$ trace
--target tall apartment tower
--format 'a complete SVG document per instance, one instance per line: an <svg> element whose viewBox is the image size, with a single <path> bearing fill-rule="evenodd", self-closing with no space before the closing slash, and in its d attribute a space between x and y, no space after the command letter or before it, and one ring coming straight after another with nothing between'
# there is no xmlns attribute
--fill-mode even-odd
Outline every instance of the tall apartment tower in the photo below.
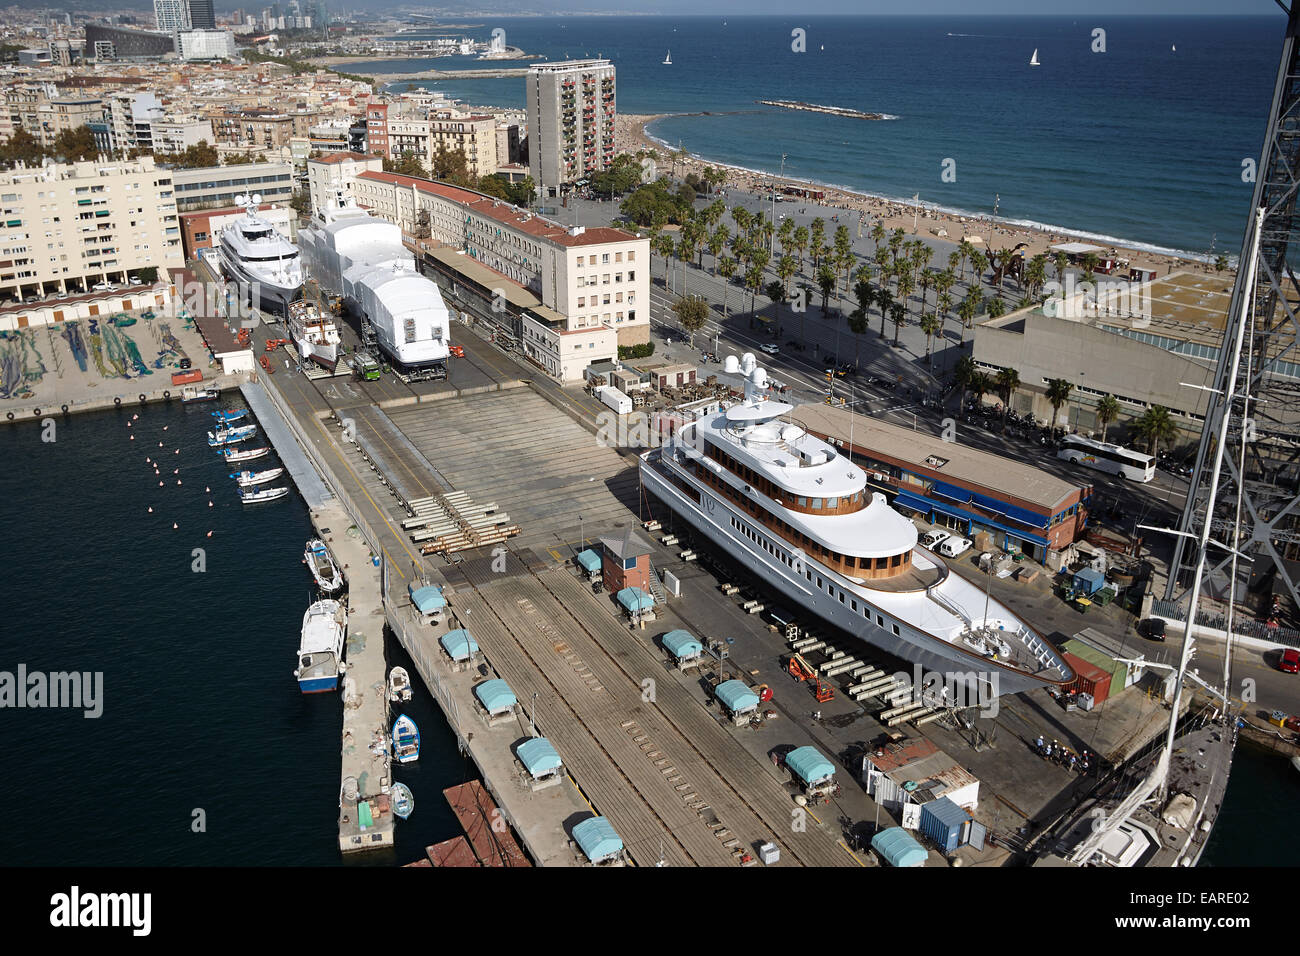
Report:
<svg viewBox="0 0 1300 956"><path fill-rule="evenodd" d="M190 26L191 30L216 30L216 25L214 13L213 0L186 0Z"/></svg>
<svg viewBox="0 0 1300 956"><path fill-rule="evenodd" d="M190 29L188 0L154 0L154 8L158 32L173 36L179 32Z"/></svg>
<svg viewBox="0 0 1300 956"><path fill-rule="evenodd" d="M559 195L570 185L606 168L614 158L615 92L615 69L608 59L588 59L530 65L527 81L527 109L530 176L546 195Z"/></svg>

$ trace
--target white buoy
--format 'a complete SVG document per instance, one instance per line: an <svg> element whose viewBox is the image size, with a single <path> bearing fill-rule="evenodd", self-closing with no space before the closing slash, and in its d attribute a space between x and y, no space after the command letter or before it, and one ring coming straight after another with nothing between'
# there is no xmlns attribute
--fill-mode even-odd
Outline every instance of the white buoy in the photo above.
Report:
<svg viewBox="0 0 1300 956"><path fill-rule="evenodd" d="M209 501L208 504L210 508L213 507L213 502Z"/></svg>
<svg viewBox="0 0 1300 956"><path fill-rule="evenodd" d="M210 530L206 535L209 539L212 535L214 533Z"/></svg>
<svg viewBox="0 0 1300 956"><path fill-rule="evenodd" d="M163 486L164 482L160 481L159 484L160 487Z"/></svg>
<svg viewBox="0 0 1300 956"><path fill-rule="evenodd" d="M179 486L183 483L182 482L179 478L177 481L177 485Z"/></svg>
<svg viewBox="0 0 1300 956"><path fill-rule="evenodd" d="M153 510L151 506L148 509L148 513L153 513Z"/></svg>
<svg viewBox="0 0 1300 956"><path fill-rule="evenodd" d="M133 415L133 420L137 420L139 418L138 413Z"/></svg>
<svg viewBox="0 0 1300 956"><path fill-rule="evenodd" d="M131 434L130 439L131 440L135 440L135 436Z"/></svg>
<svg viewBox="0 0 1300 956"><path fill-rule="evenodd" d="M206 486L205 487L205 493L210 493L210 488Z"/></svg>
<svg viewBox="0 0 1300 956"><path fill-rule="evenodd" d="M163 441L162 443L160 440L159 445L160 448L163 447Z"/></svg>
<svg viewBox="0 0 1300 956"><path fill-rule="evenodd" d="M178 469L174 469L174 474L178 474L179 473L179 469L177 468Z"/></svg>
<svg viewBox="0 0 1300 956"><path fill-rule="evenodd" d="M180 450L181 449L177 448L174 453L178 455L179 455Z"/></svg>
<svg viewBox="0 0 1300 956"><path fill-rule="evenodd" d="M164 426L164 431L168 430L168 427L170 426Z"/></svg>
<svg viewBox="0 0 1300 956"><path fill-rule="evenodd" d="M178 529L178 524L174 522L173 527L173 529Z"/></svg>

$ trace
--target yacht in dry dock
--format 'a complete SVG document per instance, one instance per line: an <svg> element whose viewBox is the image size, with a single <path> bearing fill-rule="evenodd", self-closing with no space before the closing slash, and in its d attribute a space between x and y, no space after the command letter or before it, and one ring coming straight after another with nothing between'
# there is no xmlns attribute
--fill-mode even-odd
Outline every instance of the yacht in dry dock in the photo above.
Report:
<svg viewBox="0 0 1300 956"><path fill-rule="evenodd" d="M303 360L310 359L333 371L337 363L341 338L334 322L325 317L314 303L301 300L289 304L288 312L288 330Z"/></svg>
<svg viewBox="0 0 1300 956"><path fill-rule="evenodd" d="M941 557L919 546L916 525L891 508L882 494L867 489L865 472L792 418L793 406L767 398L767 375L750 353L739 360L729 355L725 371L745 376L745 399L725 410L681 426L663 447L641 454L643 485L695 528L792 602L876 647L975 689L978 682L1001 694L1070 683L1076 676L1057 647L1000 603L950 569Z"/></svg>

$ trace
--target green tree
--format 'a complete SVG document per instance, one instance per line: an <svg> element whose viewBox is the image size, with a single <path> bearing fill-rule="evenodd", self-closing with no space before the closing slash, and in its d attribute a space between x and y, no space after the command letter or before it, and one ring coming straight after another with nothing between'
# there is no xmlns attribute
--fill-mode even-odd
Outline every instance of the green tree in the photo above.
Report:
<svg viewBox="0 0 1300 956"><path fill-rule="evenodd" d="M1120 411L1119 402L1110 394L1106 394L1099 401L1096 408L1096 417L1098 422L1102 427L1102 442L1106 442L1106 435L1109 424L1116 420Z"/></svg>
<svg viewBox="0 0 1300 956"><path fill-rule="evenodd" d="M932 367L932 353L931 349L933 337L941 331L942 325L937 316L933 313L925 313L922 317L920 323L920 328L927 338L926 355L927 366Z"/></svg>
<svg viewBox="0 0 1300 956"><path fill-rule="evenodd" d="M1006 423L1012 400L1021 385L1017 370L1009 368L1004 368L997 372L996 381L998 392L1003 398L1003 413L1002 430L1005 434Z"/></svg>
<svg viewBox="0 0 1300 956"><path fill-rule="evenodd" d="M1057 378L1047 381L1046 396L1053 409L1053 415L1051 424L1054 428L1058 423L1060 408L1068 401L1074 387L1069 381Z"/></svg>
<svg viewBox="0 0 1300 956"><path fill-rule="evenodd" d="M777 328L780 329L780 306L784 302L786 297L785 288L779 280L771 280L764 288L764 292L772 301L775 307L775 315L777 322Z"/></svg>
<svg viewBox="0 0 1300 956"><path fill-rule="evenodd" d="M975 397L977 406L982 406L982 400L984 395L991 393L994 389L994 382L987 373L981 372L976 372L970 377L969 386L969 390Z"/></svg>
<svg viewBox="0 0 1300 956"><path fill-rule="evenodd" d="M962 355L954 365L954 380L961 390L960 407L964 409L966 393L978 371L972 356Z"/></svg>
<svg viewBox="0 0 1300 956"><path fill-rule="evenodd" d="M728 256L723 256L717 262L716 271L724 280L723 284L724 298L723 305L724 321L728 315L727 304L729 288L732 278L736 274L737 266L736 260Z"/></svg>
<svg viewBox="0 0 1300 956"><path fill-rule="evenodd" d="M1149 454L1157 456L1160 443L1169 444L1177 437L1177 428L1170 415L1169 409L1161 405L1152 405L1140 417L1133 421L1131 427L1135 435L1148 443Z"/></svg>
<svg viewBox="0 0 1300 956"><path fill-rule="evenodd" d="M823 263L816 273L816 281L822 298L821 307L824 319L827 314L828 301L837 283L837 278L834 271L829 264Z"/></svg>
<svg viewBox="0 0 1300 956"><path fill-rule="evenodd" d="M56 135L50 151L51 155L63 162L74 162L95 159L99 152L89 126L84 124L75 128L62 130Z"/></svg>
<svg viewBox="0 0 1300 956"><path fill-rule="evenodd" d="M306 218L310 215L311 209L310 197L308 191L304 188L300 188L294 192L290 200L289 205L300 218Z"/></svg>
<svg viewBox="0 0 1300 956"><path fill-rule="evenodd" d="M810 237L810 232L807 226L801 225L794 229L793 238L793 245L798 257L798 268L800 273L803 273L804 261L804 257L809 245Z"/></svg>
<svg viewBox="0 0 1300 956"><path fill-rule="evenodd" d="M850 330L854 337L855 349L855 367L860 367L860 354L861 336L869 330L869 319L867 313L867 305L872 301L870 285L866 283L856 283L854 291L859 303L858 307L852 310L847 317L847 322ZM860 293L863 285L867 287L865 291L866 295L865 299Z"/></svg>
<svg viewBox="0 0 1300 956"><path fill-rule="evenodd" d="M22 127L17 127L0 150L0 168L13 168L20 163L29 167L38 166L46 153L40 142L28 131Z"/></svg>
<svg viewBox="0 0 1300 956"><path fill-rule="evenodd" d="M383 171L425 179L429 178L428 173L414 152L408 150L400 154L399 158L395 160L386 158L383 159Z"/></svg>
<svg viewBox="0 0 1300 956"><path fill-rule="evenodd" d="M709 310L707 302L701 296L683 296L674 303L672 310L676 315L681 326L691 337L691 343L693 346L693 334L703 328L708 318Z"/></svg>

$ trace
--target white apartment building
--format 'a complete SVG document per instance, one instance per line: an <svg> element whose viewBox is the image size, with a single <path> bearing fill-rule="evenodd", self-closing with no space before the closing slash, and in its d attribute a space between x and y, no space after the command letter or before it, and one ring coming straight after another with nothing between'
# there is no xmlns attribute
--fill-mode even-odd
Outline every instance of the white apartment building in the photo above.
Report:
<svg viewBox="0 0 1300 956"><path fill-rule="evenodd" d="M614 158L615 94L615 69L608 59L589 59L530 65L526 83L526 94L530 174L534 182L552 195L562 192L567 186L606 168Z"/></svg>
<svg viewBox="0 0 1300 956"><path fill-rule="evenodd" d="M318 219L340 193L351 196L354 181L361 173L382 171L383 157L366 155L354 152L337 152L307 162L308 191L313 215Z"/></svg>
<svg viewBox="0 0 1300 956"><path fill-rule="evenodd" d="M189 6L186 0L154 0L154 9L158 32L173 35L190 28Z"/></svg>
<svg viewBox="0 0 1300 956"><path fill-rule="evenodd" d="M378 171L366 171L355 177L351 191L356 203L398 224L405 233L415 236L427 226L427 238L464 252L471 260L531 292L542 305L561 316L566 331L606 327L615 330L620 347L649 341L650 239L620 229L568 227L473 191L426 180ZM312 160L309 167L327 160Z"/></svg>
<svg viewBox="0 0 1300 956"><path fill-rule="evenodd" d="M236 58L236 49L233 34L226 30L187 30L178 33L177 50L183 60L206 60L225 59L230 60Z"/></svg>
<svg viewBox="0 0 1300 956"><path fill-rule="evenodd" d="M0 171L0 302L91 292L97 284L127 285L133 271L152 266L160 272L183 264L182 244L170 170L156 168L152 156L136 160L99 163L93 161Z"/></svg>

